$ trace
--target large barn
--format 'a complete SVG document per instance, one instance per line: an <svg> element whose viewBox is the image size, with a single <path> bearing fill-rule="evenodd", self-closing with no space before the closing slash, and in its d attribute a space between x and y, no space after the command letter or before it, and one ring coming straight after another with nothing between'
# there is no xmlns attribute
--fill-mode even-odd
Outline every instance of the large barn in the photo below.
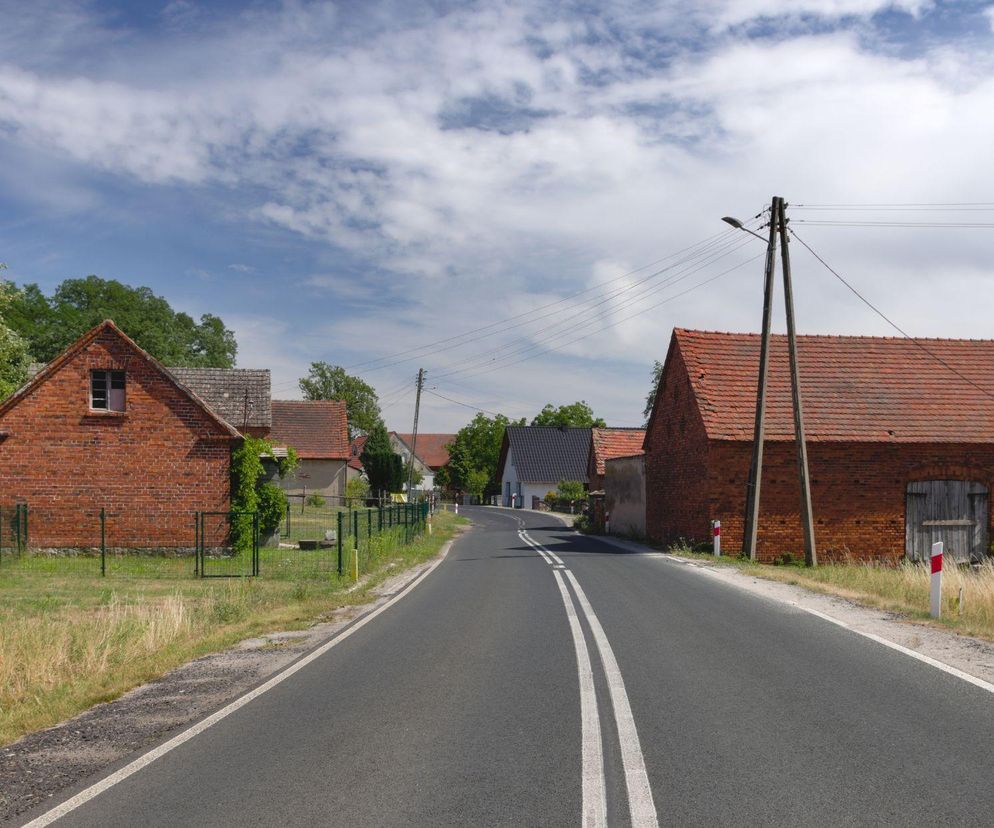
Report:
<svg viewBox="0 0 994 828"><path fill-rule="evenodd" d="M947 551L960 560L979 559L990 554L989 494L994 472L994 341L931 339L920 344L901 338L800 336L798 348L816 537L820 559L924 559L933 540L944 540ZM646 510L647 535L661 541L708 539L712 520L721 520L723 549L733 553L742 549L744 513L754 427L760 336L674 329L645 440ZM757 554L760 560L772 560L785 553L803 557L799 491L786 337L774 336L771 344L765 450Z"/></svg>

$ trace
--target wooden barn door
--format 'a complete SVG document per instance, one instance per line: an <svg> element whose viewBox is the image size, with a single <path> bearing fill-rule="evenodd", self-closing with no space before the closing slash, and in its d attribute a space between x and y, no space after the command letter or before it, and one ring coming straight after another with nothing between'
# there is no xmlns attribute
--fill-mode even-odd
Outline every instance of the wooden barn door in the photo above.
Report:
<svg viewBox="0 0 994 828"><path fill-rule="evenodd" d="M910 560L925 561L929 559L932 543L939 541L944 542L944 553L958 561L980 560L986 555L988 542L988 488L980 483L955 480L936 480L910 483L907 488L906 523L906 555Z"/></svg>

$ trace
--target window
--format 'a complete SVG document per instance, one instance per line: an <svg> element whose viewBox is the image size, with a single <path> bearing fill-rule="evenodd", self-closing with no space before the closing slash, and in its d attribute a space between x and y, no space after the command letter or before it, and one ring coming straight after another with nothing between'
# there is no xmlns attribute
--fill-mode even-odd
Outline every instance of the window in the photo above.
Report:
<svg viewBox="0 0 994 828"><path fill-rule="evenodd" d="M91 372L91 391L90 408L96 410L104 410L125 412L125 372L113 370L96 370Z"/></svg>

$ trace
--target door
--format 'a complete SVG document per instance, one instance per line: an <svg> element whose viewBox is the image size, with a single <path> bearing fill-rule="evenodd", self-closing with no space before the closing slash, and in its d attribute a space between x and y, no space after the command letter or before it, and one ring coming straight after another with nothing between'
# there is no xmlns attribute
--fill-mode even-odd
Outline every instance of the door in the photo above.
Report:
<svg viewBox="0 0 994 828"><path fill-rule="evenodd" d="M960 562L979 561L986 555L988 543L988 519L989 495L988 488L982 483L954 480L935 480L910 483L907 488L906 523L906 555L911 561L926 561L930 557L932 543L940 541L944 542L944 554Z"/></svg>

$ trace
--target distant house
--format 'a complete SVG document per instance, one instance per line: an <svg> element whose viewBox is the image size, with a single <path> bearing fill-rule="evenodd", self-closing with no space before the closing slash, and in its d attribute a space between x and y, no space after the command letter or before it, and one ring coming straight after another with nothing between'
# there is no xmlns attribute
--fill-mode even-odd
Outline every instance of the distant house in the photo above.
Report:
<svg viewBox="0 0 994 828"><path fill-rule="evenodd" d="M596 427L591 429L591 443L588 466L589 487L591 491L603 490L604 486L605 462L616 457L628 457L642 454L645 435L645 428L600 428Z"/></svg>
<svg viewBox="0 0 994 828"><path fill-rule="evenodd" d="M271 405L272 413L272 427L269 437L275 448L290 446L297 452L299 463L295 472L279 482L281 486L288 491L334 498L344 497L350 451L346 405L343 401L297 401L273 400Z"/></svg>
<svg viewBox="0 0 994 828"><path fill-rule="evenodd" d="M991 522L989 500L994 471L994 341L929 339L926 350L906 338L799 336L798 349L816 539L820 558L925 559L933 541L943 540L947 553L962 561L988 557ZM733 552L742 549L746 488L751 460L760 336L675 329L673 333L645 439L646 530L650 537L662 541L709 538L711 520L721 520L723 548ZM784 553L803 556L799 492L786 339L775 335L771 345L758 555L768 561Z"/></svg>
<svg viewBox="0 0 994 828"><path fill-rule="evenodd" d="M449 452L447 446L455 439L456 435L447 433L418 433L416 442L415 467L422 475L422 481L414 489L432 490L435 485L434 475L449 462ZM389 431L389 435L391 446L394 452L401 456L405 464L409 461L414 434ZM363 471L360 457L367 437L362 435L352 440L348 465L349 479L362 475Z"/></svg>
<svg viewBox="0 0 994 828"><path fill-rule="evenodd" d="M555 490L561 480L577 481L587 485L591 437L591 428L544 426L510 426L506 428L500 453L497 474L501 484L501 501L503 505L532 508L536 498L541 499L551 490Z"/></svg>

